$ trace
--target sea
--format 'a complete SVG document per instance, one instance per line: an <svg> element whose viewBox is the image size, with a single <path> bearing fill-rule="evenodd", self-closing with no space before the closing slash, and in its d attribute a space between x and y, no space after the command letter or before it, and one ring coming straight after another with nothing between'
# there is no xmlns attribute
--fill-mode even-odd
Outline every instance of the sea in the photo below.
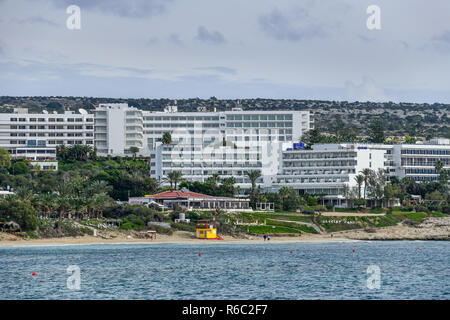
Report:
<svg viewBox="0 0 450 320"><path fill-rule="evenodd" d="M0 247L0 299L54 299L123 299L154 300L211 299L215 300L282 299L294 300L311 299L361 299L365 300L382 299L450 299L450 242L430 241L369 241L302 243L277 243L268 241L259 243L230 243L210 242L190 244L114 244Z"/></svg>

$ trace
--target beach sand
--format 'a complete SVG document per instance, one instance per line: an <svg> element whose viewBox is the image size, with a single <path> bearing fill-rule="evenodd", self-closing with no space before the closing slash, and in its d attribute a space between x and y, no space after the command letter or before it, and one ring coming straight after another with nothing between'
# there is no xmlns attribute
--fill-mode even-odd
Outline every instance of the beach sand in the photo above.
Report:
<svg viewBox="0 0 450 320"><path fill-rule="evenodd" d="M404 224L388 227L379 228L372 230L351 230L320 234L304 234L297 236L271 236L270 243L283 242L337 242L363 240L439 240L450 241L450 217L443 218L427 218L420 224L416 226L408 226ZM253 243L264 242L263 237L253 236L245 236L240 238L222 235L223 240L207 240L195 239L192 232L181 231L177 231L170 235L158 234L156 238L152 240L139 237L139 234L135 232L116 232L112 231L100 236L66 237L62 238L34 239L24 239L11 234L0 232L0 247L12 246L45 245L72 245L95 244L143 243L194 243L209 244L232 243Z"/></svg>
<svg viewBox="0 0 450 320"><path fill-rule="evenodd" d="M157 238L153 240L134 237L130 238L125 235L117 235L116 237L107 239L99 237L90 236L76 237L51 238L45 239L24 239L0 232L0 238L3 238L0 242L0 247L13 246L26 246L35 245L39 246L60 245L105 244L148 243L158 244L156 243L194 243L209 244L232 243L253 243L264 242L263 237L251 236L243 238L236 238L229 236L222 236L224 240L207 240L195 239L191 232L177 231L170 235L157 235ZM281 242L307 242L352 241L346 238L328 235L319 235L306 234L296 237L271 237L270 243Z"/></svg>

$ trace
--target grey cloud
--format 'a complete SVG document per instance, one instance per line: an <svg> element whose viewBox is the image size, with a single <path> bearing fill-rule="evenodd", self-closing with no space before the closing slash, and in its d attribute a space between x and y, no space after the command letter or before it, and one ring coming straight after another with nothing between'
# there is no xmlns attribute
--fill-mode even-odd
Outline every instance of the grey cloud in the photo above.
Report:
<svg viewBox="0 0 450 320"><path fill-rule="evenodd" d="M437 42L446 44L450 44L450 30L447 30L432 38L432 40Z"/></svg>
<svg viewBox="0 0 450 320"><path fill-rule="evenodd" d="M118 16L125 17L141 18L158 15L166 12L168 5L173 0L129 0L125 1L121 0L53 0L53 3L57 6L62 7L66 7L73 4L79 6L81 10L86 9L90 9Z"/></svg>
<svg viewBox="0 0 450 320"><path fill-rule="evenodd" d="M226 40L222 33L218 31L208 31L205 26L200 26L199 25L197 34L196 39L206 43L215 44L222 44L226 42Z"/></svg>
<svg viewBox="0 0 450 320"><path fill-rule="evenodd" d="M146 45L152 45L157 44L159 40L158 37L150 37L146 43L148 44Z"/></svg>
<svg viewBox="0 0 450 320"><path fill-rule="evenodd" d="M347 91L347 100L352 101L357 101L364 102L368 101L375 102L391 101L395 99L387 97L384 89L378 86L372 78L366 76L363 78L361 83L357 84L353 83L352 81L348 81L344 84Z"/></svg>
<svg viewBox="0 0 450 320"><path fill-rule="evenodd" d="M169 41L172 42L172 43L180 46L184 44L183 43L178 34L173 33L169 35Z"/></svg>
<svg viewBox="0 0 450 320"><path fill-rule="evenodd" d="M233 75L237 74L237 71L235 69L221 66L213 66L209 67L200 67L196 68L198 70L202 70L219 72L220 73Z"/></svg>
<svg viewBox="0 0 450 320"><path fill-rule="evenodd" d="M288 17L275 8L272 12L259 18L259 23L263 31L271 37L278 40L299 41L306 38L322 37L325 36L325 32L322 27L322 26L314 22L305 10L301 10L297 12L298 17Z"/></svg>
<svg viewBox="0 0 450 320"><path fill-rule="evenodd" d="M22 24L38 24L50 26L58 26L58 24L54 22L44 18L40 16L31 16L31 17L24 19L13 19L13 21Z"/></svg>
<svg viewBox="0 0 450 320"><path fill-rule="evenodd" d="M376 41L374 38L371 38L360 34L356 36L358 37L358 38L364 42L368 43Z"/></svg>

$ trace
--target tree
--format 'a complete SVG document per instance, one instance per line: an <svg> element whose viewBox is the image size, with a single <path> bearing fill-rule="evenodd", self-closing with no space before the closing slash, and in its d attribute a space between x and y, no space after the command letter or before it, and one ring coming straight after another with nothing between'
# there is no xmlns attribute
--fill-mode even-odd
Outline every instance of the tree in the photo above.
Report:
<svg viewBox="0 0 450 320"><path fill-rule="evenodd" d="M12 168L12 170L14 175L27 174L29 171L29 167L26 161L20 161L13 163Z"/></svg>
<svg viewBox="0 0 450 320"><path fill-rule="evenodd" d="M359 172L363 175L364 179L364 197L362 198L366 199L366 196L367 190L369 186L369 179L372 174L373 173L371 169L367 168L366 168Z"/></svg>
<svg viewBox="0 0 450 320"><path fill-rule="evenodd" d="M129 148L129 151L133 154L133 158L136 159L136 155L139 151L139 148L135 146L133 146Z"/></svg>
<svg viewBox="0 0 450 320"><path fill-rule="evenodd" d="M368 131L368 141L374 143L384 143L385 141L384 129L381 121L378 117L377 119L373 120L370 125Z"/></svg>
<svg viewBox="0 0 450 320"><path fill-rule="evenodd" d="M38 225L37 213L30 201L21 199L17 196L9 196L5 198L0 200L0 218L13 221L19 224L22 230L28 231L32 231L36 229Z"/></svg>
<svg viewBox="0 0 450 320"><path fill-rule="evenodd" d="M182 179L182 172L180 171L172 171L168 173L166 178L164 179L168 182L169 182L171 189L173 185L175 190L177 189L177 185Z"/></svg>
<svg viewBox="0 0 450 320"><path fill-rule="evenodd" d="M162 138L160 140L164 145L168 145L172 144L172 137L170 132L164 132Z"/></svg>
<svg viewBox="0 0 450 320"><path fill-rule="evenodd" d="M354 177L356 178L354 178L357 184L358 194L358 199L361 199L361 189L362 185L364 182L364 176L360 174L356 176Z"/></svg>
<svg viewBox="0 0 450 320"><path fill-rule="evenodd" d="M438 159L435 163L435 170L439 175L439 184L442 191L446 191L448 186L448 182L449 174L448 170L444 169L444 165L442 161Z"/></svg>
<svg viewBox="0 0 450 320"><path fill-rule="evenodd" d="M369 188L371 198L375 199L376 206L380 201L382 201L385 194L384 195L384 190L386 183L386 178L384 174L384 170L380 168L377 172L371 171L371 173L369 177L369 182L370 190Z"/></svg>
<svg viewBox="0 0 450 320"><path fill-rule="evenodd" d="M10 153L6 150L2 148L0 148L0 169L6 169L10 168L11 164L11 158Z"/></svg>
<svg viewBox="0 0 450 320"><path fill-rule="evenodd" d="M251 183L251 194L253 195L255 194L256 186L256 180L261 177L261 171L259 170L253 170L245 172L247 177L248 177Z"/></svg>

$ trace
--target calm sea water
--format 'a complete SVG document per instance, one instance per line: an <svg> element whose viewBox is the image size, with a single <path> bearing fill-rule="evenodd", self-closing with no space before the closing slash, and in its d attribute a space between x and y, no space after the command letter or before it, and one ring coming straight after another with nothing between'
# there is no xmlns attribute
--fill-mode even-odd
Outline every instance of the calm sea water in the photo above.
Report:
<svg viewBox="0 0 450 320"><path fill-rule="evenodd" d="M0 247L0 299L450 299L450 242L426 242L412 241L408 242L297 243L207 244L140 244L24 247ZM67 289L68 265L79 265L81 285L79 290ZM368 289L367 284L367 267L374 264L380 268L380 289Z"/></svg>

